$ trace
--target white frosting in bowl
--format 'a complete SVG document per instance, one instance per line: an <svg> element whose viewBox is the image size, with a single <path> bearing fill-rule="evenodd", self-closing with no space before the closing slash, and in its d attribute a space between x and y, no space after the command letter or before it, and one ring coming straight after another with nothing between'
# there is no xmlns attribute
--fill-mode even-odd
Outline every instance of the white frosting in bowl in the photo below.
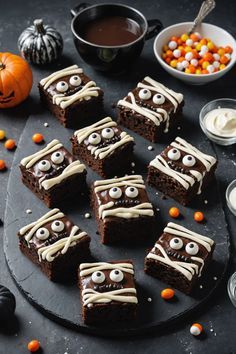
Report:
<svg viewBox="0 0 236 354"><path fill-rule="evenodd" d="M214 109L206 114L204 118L204 121L206 129L211 133L218 136L227 138L230 137L236 137L236 111L235 109L227 108L216 108L218 109Z"/></svg>

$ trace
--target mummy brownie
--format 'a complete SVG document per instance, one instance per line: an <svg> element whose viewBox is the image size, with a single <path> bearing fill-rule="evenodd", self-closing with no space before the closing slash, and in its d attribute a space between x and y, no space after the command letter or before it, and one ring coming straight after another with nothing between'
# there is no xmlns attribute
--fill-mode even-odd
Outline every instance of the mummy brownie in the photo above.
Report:
<svg viewBox="0 0 236 354"><path fill-rule="evenodd" d="M117 105L119 113L118 119L118 123L134 131L145 138L153 142L157 142L163 135L171 130L178 124L181 117L182 109L184 104L183 99L183 95L167 88L162 84L149 77L145 77L142 81L138 83L137 87L133 90L123 99L119 100Z"/></svg>
<svg viewBox="0 0 236 354"><path fill-rule="evenodd" d="M53 209L34 222L31 223L20 229L18 234L19 238L19 246L22 253L26 256L42 270L48 277L51 281L59 281L69 279L73 275L75 275L79 264L83 261L88 260L90 238L86 232L81 231L79 227L75 225L58 209Z"/></svg>
<svg viewBox="0 0 236 354"><path fill-rule="evenodd" d="M173 198L182 204L187 205L193 197L202 192L213 179L217 163L216 159L212 156L203 153L180 137L177 137L163 152L150 162L148 169L148 183L152 185L165 194Z"/></svg>
<svg viewBox="0 0 236 354"><path fill-rule="evenodd" d="M66 200L78 195L86 188L86 172L85 165L81 163L72 156L57 139L53 139L46 147L39 151L22 159L20 164L20 168L22 175L22 182L34 193L41 199L43 200L48 207L52 207L57 206Z"/></svg>
<svg viewBox="0 0 236 354"><path fill-rule="evenodd" d="M71 66L58 71L41 80L39 84L39 89L41 100L51 112L65 127L78 128L84 125L87 120L94 117L94 112L96 112L96 118L101 114L103 106L103 92L89 77L84 74L83 70L76 65Z"/></svg>
<svg viewBox="0 0 236 354"><path fill-rule="evenodd" d="M102 243L106 244L110 244L122 241L122 242L135 243L146 238L150 238L154 235L155 221L154 210L152 205L149 201L142 176L138 175L132 175L119 178L95 181L92 186L91 203L95 214Z"/></svg>
<svg viewBox="0 0 236 354"><path fill-rule="evenodd" d="M82 313L83 319L86 324L106 324L108 325L113 322L134 320L136 316L136 311L138 302L134 280L134 268L131 261L118 261L114 262L82 263L79 268L79 286L81 295Z"/></svg>
<svg viewBox="0 0 236 354"><path fill-rule="evenodd" d="M104 178L108 177L112 177L116 175L121 175L131 170L131 163L133 160L133 153L134 139L129 135L118 127L116 122L113 121L109 116L91 125L76 131L71 139L73 154L83 161L91 168Z"/></svg>
<svg viewBox="0 0 236 354"><path fill-rule="evenodd" d="M166 283L187 294L191 292L194 286L199 280L210 262L214 248L214 242L211 238L201 235L175 223L169 222L165 228L163 233L153 248L148 254L145 259L145 272L150 275L155 277Z"/></svg>

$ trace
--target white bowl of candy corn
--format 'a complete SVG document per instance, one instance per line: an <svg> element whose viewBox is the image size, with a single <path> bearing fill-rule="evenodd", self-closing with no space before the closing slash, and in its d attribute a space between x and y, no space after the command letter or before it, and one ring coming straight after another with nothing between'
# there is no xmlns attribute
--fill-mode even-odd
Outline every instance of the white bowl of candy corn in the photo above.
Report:
<svg viewBox="0 0 236 354"><path fill-rule="evenodd" d="M154 52L157 59L161 66L171 75L190 84L197 85L205 84L220 78L233 67L236 61L236 41L228 32L221 28L212 24L202 23L193 34L187 36L187 32L193 23L191 22L184 22L167 27L159 33L154 42Z"/></svg>

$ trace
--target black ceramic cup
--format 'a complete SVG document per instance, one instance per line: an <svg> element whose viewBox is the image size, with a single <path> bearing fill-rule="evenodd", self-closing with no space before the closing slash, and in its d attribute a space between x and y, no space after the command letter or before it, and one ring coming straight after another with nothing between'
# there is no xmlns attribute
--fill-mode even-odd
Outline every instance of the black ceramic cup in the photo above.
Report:
<svg viewBox="0 0 236 354"><path fill-rule="evenodd" d="M94 68L101 71L117 73L124 71L138 58L143 48L145 41L155 36L162 28L162 24L158 19L148 20L145 17L142 13L135 9L126 5L106 3L93 5L91 6L83 2L70 11L73 18L71 24L71 28L73 35L76 48L82 59ZM141 34L137 39L130 43L117 46L106 46L94 44L87 41L80 36L82 30L90 21L107 16L119 16L129 18L137 22L141 29Z"/></svg>

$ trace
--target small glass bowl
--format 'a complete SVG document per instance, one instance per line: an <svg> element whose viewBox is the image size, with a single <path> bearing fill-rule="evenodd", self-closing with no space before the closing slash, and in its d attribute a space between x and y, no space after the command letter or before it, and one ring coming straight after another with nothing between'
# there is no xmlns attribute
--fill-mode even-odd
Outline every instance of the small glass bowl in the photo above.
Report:
<svg viewBox="0 0 236 354"><path fill-rule="evenodd" d="M228 290L228 294L233 305L236 307L236 272L232 274L228 281L227 290Z"/></svg>
<svg viewBox="0 0 236 354"><path fill-rule="evenodd" d="M231 192L235 187L236 189L236 179L232 181L228 186L226 190L226 198L227 204L231 212L236 216L236 209L235 209L230 201L230 198L229 197Z"/></svg>
<svg viewBox="0 0 236 354"><path fill-rule="evenodd" d="M220 98L222 99L217 99L209 102L201 109L199 117L199 120L201 128L207 137L212 141L220 145L227 146L236 143L236 136L234 137L223 137L216 135L212 133L208 130L207 129L205 125L205 117L207 113L215 109L220 108L228 108L235 109L236 111L236 101L235 99L225 98Z"/></svg>

